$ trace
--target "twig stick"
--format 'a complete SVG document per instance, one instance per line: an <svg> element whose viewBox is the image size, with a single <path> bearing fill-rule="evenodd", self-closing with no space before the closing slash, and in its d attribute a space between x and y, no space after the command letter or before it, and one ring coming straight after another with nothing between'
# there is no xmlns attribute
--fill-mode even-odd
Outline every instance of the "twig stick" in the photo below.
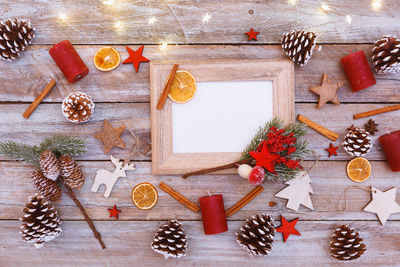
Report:
<svg viewBox="0 0 400 267"><path fill-rule="evenodd" d="M59 180L63 187L62 187L70 198L72 199L81 211L85 218L85 219L90 227L94 234L94 235L99 242L103 250L104 249L107 248L106 247L102 240L100 233L98 232L97 231L94 225L83 206L82 206L80 202L77 198L75 194L65 183L63 179L63 178L60 177Z"/></svg>
<svg viewBox="0 0 400 267"><path fill-rule="evenodd" d="M211 168L204 169L188 173L182 175L182 178L187 178L191 176L198 175L206 174L214 172L221 170L228 169L236 167L241 164L247 163L251 161L251 159L244 159L246 160L239 161L232 163L224 165Z"/></svg>
<svg viewBox="0 0 400 267"><path fill-rule="evenodd" d="M173 81L175 77L176 72L179 66L178 64L174 64L168 79L164 89L161 95L156 107L160 110L163 109L164 105L166 101L172 85Z"/></svg>
<svg viewBox="0 0 400 267"><path fill-rule="evenodd" d="M31 104L22 115L25 119L28 119L33 112L42 101L52 89L56 83L53 79L52 79L46 86L33 102Z"/></svg>
<svg viewBox="0 0 400 267"><path fill-rule="evenodd" d="M134 133L130 128L129 131L134 138L135 138L135 142L132 146L132 148L131 148L128 156L124 161L122 165L123 168L132 158L132 157L136 155L136 154L139 150L140 146L140 140L136 130L136 128Z"/></svg>
<svg viewBox="0 0 400 267"><path fill-rule="evenodd" d="M252 200L264 190L265 189L261 186L258 186L255 188L249 193L234 205L226 211L226 216L229 217L236 213L238 211Z"/></svg>
<svg viewBox="0 0 400 267"><path fill-rule="evenodd" d="M195 204L182 195L175 191L163 182L161 182L159 186L160 188L161 189L167 193L172 197L185 206L194 212L196 212L196 213L200 211L200 207Z"/></svg>
<svg viewBox="0 0 400 267"><path fill-rule="evenodd" d="M391 106L383 108L373 110L366 112L360 113L353 115L354 120L367 117L372 116L379 114L393 111L400 110L400 105L393 105L395 106Z"/></svg>
<svg viewBox="0 0 400 267"><path fill-rule="evenodd" d="M306 124L311 128L323 135L329 139L335 141L338 139L339 135L336 133L322 126L299 114L297 118L297 120L302 122Z"/></svg>

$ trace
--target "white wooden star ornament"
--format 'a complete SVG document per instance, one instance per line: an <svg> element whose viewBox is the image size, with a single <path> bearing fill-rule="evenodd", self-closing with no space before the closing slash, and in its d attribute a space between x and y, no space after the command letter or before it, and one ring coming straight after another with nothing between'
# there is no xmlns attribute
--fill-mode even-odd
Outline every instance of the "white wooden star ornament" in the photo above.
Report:
<svg viewBox="0 0 400 267"><path fill-rule="evenodd" d="M394 187L384 192L381 191L371 186L372 201L364 208L364 211L376 213L382 225L384 225L391 214L400 212L400 207L396 201L395 202L397 188Z"/></svg>

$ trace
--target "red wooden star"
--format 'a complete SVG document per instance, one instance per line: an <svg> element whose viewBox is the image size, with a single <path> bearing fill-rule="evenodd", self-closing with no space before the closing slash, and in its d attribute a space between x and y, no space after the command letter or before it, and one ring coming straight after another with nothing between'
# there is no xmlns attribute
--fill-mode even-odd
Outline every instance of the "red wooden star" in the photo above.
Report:
<svg viewBox="0 0 400 267"><path fill-rule="evenodd" d="M110 217L114 217L118 219L119 219L119 215L118 215L121 211L117 209L116 205L113 205L115 206L111 209L108 209L109 213L110 211L110 216L108 217L112 218Z"/></svg>
<svg viewBox="0 0 400 267"><path fill-rule="evenodd" d="M245 33L246 34L248 35L248 41L252 40L253 39L257 41L257 36L259 33L260 32L255 32L253 28L252 27L250 31Z"/></svg>
<svg viewBox="0 0 400 267"><path fill-rule="evenodd" d="M332 145L334 144L330 143L330 147L326 149L325 150L329 152L329 157L331 157L333 155L338 156L337 151L337 149L340 147L336 147Z"/></svg>
<svg viewBox="0 0 400 267"><path fill-rule="evenodd" d="M260 152L256 151L251 151L250 154L255 160L256 158L256 166L260 166L265 168L270 172L275 172L275 167L274 167L276 163L274 161L280 158L280 155L276 154L272 154L269 150L268 146L264 145L261 150Z"/></svg>
<svg viewBox="0 0 400 267"><path fill-rule="evenodd" d="M142 55L144 47L143 44L138 50L134 51L128 47L126 47L127 50L129 54L129 56L122 64L133 63L134 66L137 73L141 62L149 62L150 60L142 56Z"/></svg>
<svg viewBox="0 0 400 267"><path fill-rule="evenodd" d="M291 233L292 234L297 235L301 235L295 228L296 223L298 222L299 218L297 218L289 222L281 215L281 223L282 225L276 229L277 232L281 232L283 235L283 240L285 243Z"/></svg>

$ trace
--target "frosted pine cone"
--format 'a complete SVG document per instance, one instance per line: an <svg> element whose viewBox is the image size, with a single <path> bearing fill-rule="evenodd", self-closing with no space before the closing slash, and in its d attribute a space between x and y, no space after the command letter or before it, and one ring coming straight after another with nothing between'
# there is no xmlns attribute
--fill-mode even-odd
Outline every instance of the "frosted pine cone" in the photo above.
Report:
<svg viewBox="0 0 400 267"><path fill-rule="evenodd" d="M302 66L306 65L311 57L316 44L317 35L313 32L303 31L296 31L292 30L292 31L286 33L282 36L281 41L281 45L287 56L294 62Z"/></svg>
<svg viewBox="0 0 400 267"><path fill-rule="evenodd" d="M154 236L153 241L151 245L153 250L158 253L162 254L165 258L172 257L177 258L182 257L186 255L187 243L186 236L184 232L184 228L183 225L175 220L170 220L162 226L161 226Z"/></svg>
<svg viewBox="0 0 400 267"><path fill-rule="evenodd" d="M34 184L40 193L45 197L51 201L57 201L60 199L61 195L61 189L59 185L55 181L47 179L42 173L40 170L36 170L31 174L31 178Z"/></svg>
<svg viewBox="0 0 400 267"><path fill-rule="evenodd" d="M49 179L55 181L59 177L60 173L60 164L55 154L51 151L45 150L47 151L42 152L39 159L39 162L41 170L42 171L44 176Z"/></svg>
<svg viewBox="0 0 400 267"><path fill-rule="evenodd" d="M400 71L400 40L393 36L385 36L375 42L372 51L372 58L375 69L378 74L395 73Z"/></svg>
<svg viewBox="0 0 400 267"><path fill-rule="evenodd" d="M59 158L61 169L60 174L62 178L63 178L66 185L73 189L74 188L81 188L85 180L82 170L77 162L69 156L65 155L64 155Z"/></svg>
<svg viewBox="0 0 400 267"><path fill-rule="evenodd" d="M34 28L32 28L30 22L23 20L13 19L9 19L0 23L0 55L3 60L9 61L13 61L17 59L22 51L31 44L33 38L35 37Z"/></svg>
<svg viewBox="0 0 400 267"><path fill-rule="evenodd" d="M66 119L71 122L76 123L83 123L89 121L92 116L94 112L95 105L93 102L91 97L86 94L81 92L76 92L78 93L73 93L67 96L64 100L62 104L62 112Z"/></svg>
<svg viewBox="0 0 400 267"><path fill-rule="evenodd" d="M337 228L332 236L332 240L330 243L330 249L333 257L339 260L344 261L348 261L356 259L363 255L366 250L365 244L363 244L363 240L355 230L347 225L342 225L338 228Z"/></svg>
<svg viewBox="0 0 400 267"><path fill-rule="evenodd" d="M61 224L57 212L52 205L48 203L47 199L40 195L34 195L36 196L30 197L29 202L25 204L25 208L23 209L24 215L20 220L22 221L22 225L20 226L22 239L27 242L33 243L36 248L42 247L44 242L50 241L60 235L62 231L60 227Z"/></svg>
<svg viewBox="0 0 400 267"><path fill-rule="evenodd" d="M357 156L357 157L366 155L370 151L372 147L371 138L369 137L369 133L363 129L351 127L345 137L342 144L345 151L352 156Z"/></svg>
<svg viewBox="0 0 400 267"><path fill-rule="evenodd" d="M240 246L244 249L248 251L249 255L254 256L264 256L269 255L272 249L274 241L275 232L275 226L272 219L270 215L262 214L256 214L246 221L241 228L236 234L236 239Z"/></svg>

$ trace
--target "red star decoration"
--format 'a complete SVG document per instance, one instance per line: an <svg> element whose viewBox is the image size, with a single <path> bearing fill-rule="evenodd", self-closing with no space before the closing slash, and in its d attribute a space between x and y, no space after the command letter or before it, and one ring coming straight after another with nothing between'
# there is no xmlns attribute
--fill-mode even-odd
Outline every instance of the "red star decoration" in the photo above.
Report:
<svg viewBox="0 0 400 267"><path fill-rule="evenodd" d="M331 157L333 155L338 156L337 151L337 149L340 147L336 147L332 145L334 144L330 143L330 147L326 149L325 150L329 152L329 157Z"/></svg>
<svg viewBox="0 0 400 267"><path fill-rule="evenodd" d="M248 35L248 41L252 40L253 39L257 41L257 36L259 33L260 32L255 32L253 28L252 27L250 31L245 33L246 34Z"/></svg>
<svg viewBox="0 0 400 267"><path fill-rule="evenodd" d="M135 51L126 46L126 48L129 54L129 56L122 64L133 63L134 66L137 73L141 62L150 62L150 60L142 56L142 55L144 47L143 44L139 49Z"/></svg>
<svg viewBox="0 0 400 267"><path fill-rule="evenodd" d="M268 146L264 145L261 150L260 152L256 151L251 151L250 154L255 160L256 158L256 166L260 166L265 168L270 172L275 172L275 167L274 167L276 163L274 161L280 158L280 155L276 154L272 154L269 150Z"/></svg>
<svg viewBox="0 0 400 267"><path fill-rule="evenodd" d="M281 232L283 235L283 240L285 243L291 233L292 234L297 235L301 235L295 228L296 223L298 222L299 218L297 218L289 222L281 215L281 226L277 228L276 229L277 232Z"/></svg>
<svg viewBox="0 0 400 267"><path fill-rule="evenodd" d="M110 216L108 217L112 218L110 217L114 217L118 219L119 219L119 215L118 215L121 211L117 209L116 205L113 205L115 206L111 209L108 209L109 213L110 211Z"/></svg>

